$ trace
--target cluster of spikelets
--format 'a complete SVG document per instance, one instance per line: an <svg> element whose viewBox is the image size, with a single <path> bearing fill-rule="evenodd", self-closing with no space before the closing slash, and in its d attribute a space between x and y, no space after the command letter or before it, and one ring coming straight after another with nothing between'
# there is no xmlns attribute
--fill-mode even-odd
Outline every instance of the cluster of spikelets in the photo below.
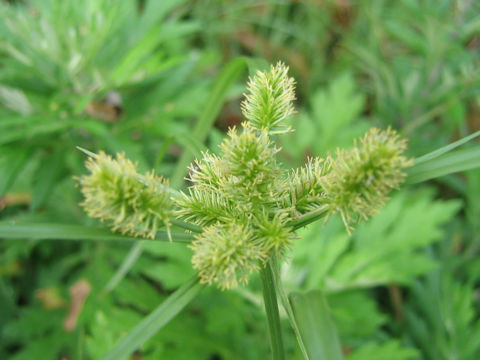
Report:
<svg viewBox="0 0 480 360"><path fill-rule="evenodd" d="M87 159L86 166L90 173L79 178L82 193L84 197L82 204L88 215L110 223L112 230L138 237L154 238L159 228L164 227L169 228L173 205L169 191L167 181L151 172L144 175L138 174L136 164L125 158L124 154L117 154L115 159L102 152Z"/></svg>
<svg viewBox="0 0 480 360"><path fill-rule="evenodd" d="M248 123L244 123L242 132L232 129L220 147L220 156L206 154L191 167L189 180L193 184L182 198L177 200L178 210L177 215L204 228L203 232L197 236L191 247L194 252L192 260L194 268L198 269L201 280L207 284L216 283L223 289L232 288L247 282L249 274L259 268L274 252L283 253L294 238L294 234L287 224L289 210L282 207L284 191L281 173L275 159L275 155L278 151L269 138L267 130L257 130L250 127Z"/></svg>
<svg viewBox="0 0 480 360"><path fill-rule="evenodd" d="M397 133L389 128L383 131L373 127L364 137L355 142L354 147L348 150L338 149L335 156L328 155L326 159L316 158L310 159L304 167L292 173L289 177L289 184L293 188L291 202L297 212L302 213L324 209L326 214L339 213L347 229L351 230L351 224L374 215L377 211L388 199L388 194L402 183L406 175L403 169L414 164L403 154L407 147L406 140L399 137Z"/></svg>
<svg viewBox="0 0 480 360"><path fill-rule="evenodd" d="M272 141L272 136L292 131L283 121L293 112L294 82L287 74L289 68L279 63L266 72L259 72L249 81L246 101L241 105L246 120L240 129L231 129L220 147L219 155L208 153L191 165L188 180L192 183L187 192L171 200L166 181L151 174L138 175L135 166L121 155L114 159L101 153L87 162L90 174L79 179L85 199L83 205L89 215L112 222L113 229L141 237L153 237L160 226L169 226L171 216L176 216L203 228L191 244L193 268L197 269L202 283L215 284L222 289L229 289L247 283L251 273L261 268L274 255L282 256L295 239L294 226L301 218L315 212L326 216L339 212L348 230L353 223L373 215L386 201L391 190L398 187L405 178L404 169L412 164L405 154L406 142L390 129L383 131L373 128L349 150L337 150L335 156L310 159L304 167L290 172L282 169L275 159L279 150Z"/></svg>

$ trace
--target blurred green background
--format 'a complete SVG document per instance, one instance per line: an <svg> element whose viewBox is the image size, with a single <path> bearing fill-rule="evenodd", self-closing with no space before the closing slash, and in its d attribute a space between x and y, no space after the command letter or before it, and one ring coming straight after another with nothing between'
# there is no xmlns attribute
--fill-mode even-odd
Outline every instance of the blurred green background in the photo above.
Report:
<svg viewBox="0 0 480 360"><path fill-rule="evenodd" d="M75 146L95 151L122 152L138 163L141 171L153 169L182 189L186 164L207 147L215 152L228 127L241 123L240 104L249 72L263 64L284 61L297 81L297 112L291 120L296 131L281 140L281 159L288 167L299 167L309 155L324 155L338 147L347 147L370 127L393 127L409 139L409 156L419 156L480 129L480 2L469 0L315 0L309 1L61 0L1 1L0 7L0 220L95 225L78 205L81 199L74 177L83 174L85 157ZM480 170L442 178L398 192L380 213L348 236L339 218L303 229L282 271L286 287L292 290L320 289L326 292L347 360L478 360L480 356ZM150 242L133 245L113 242L23 240L0 240L0 359L100 359L120 338L193 274L189 249L182 245ZM269 359L269 348L259 281L255 275L249 287L223 292L209 287L165 328L143 346L130 359ZM302 359L286 319L284 328L288 359Z"/></svg>

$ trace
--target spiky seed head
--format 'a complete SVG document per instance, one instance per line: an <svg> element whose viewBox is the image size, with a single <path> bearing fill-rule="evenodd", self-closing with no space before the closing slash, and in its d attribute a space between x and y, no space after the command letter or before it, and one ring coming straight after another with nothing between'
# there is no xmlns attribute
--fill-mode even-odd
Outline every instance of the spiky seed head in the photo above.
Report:
<svg viewBox="0 0 480 360"><path fill-rule="evenodd" d="M293 102L295 99L294 85L295 83L293 78L288 77L288 67L280 61L276 65L271 66L270 71L266 72L257 71L254 77L249 79L245 100L242 104L242 111L245 117L249 122L250 126L258 130L264 130L271 134L280 134L292 131L290 127L285 124L285 119L294 112Z"/></svg>
<svg viewBox="0 0 480 360"><path fill-rule="evenodd" d="M268 254L272 252L282 255L290 246L297 237L293 232L292 228L287 225L288 219L286 212L279 212L271 216L265 211L261 215L256 217L254 221L255 236L259 239L259 242L265 250L264 251Z"/></svg>
<svg viewBox="0 0 480 360"><path fill-rule="evenodd" d="M235 177L234 181L245 182L254 182L258 183L266 180L265 178L271 175L273 170L276 166L275 161L275 154L279 151L268 138L268 134L264 131L258 132L247 126L240 133L234 128L229 130L228 137L220 146L223 158L225 161L228 174Z"/></svg>
<svg viewBox="0 0 480 360"><path fill-rule="evenodd" d="M193 186L188 189L188 195L184 193L182 196L174 200L178 208L174 213L185 220L201 226L208 226L218 222L227 223L241 216L242 211L240 207L234 204L219 191L200 186Z"/></svg>
<svg viewBox="0 0 480 360"><path fill-rule="evenodd" d="M214 154L207 152L202 152L203 157L199 160L197 160L189 167L189 175L187 178L193 185L203 187L214 189L219 189L225 181L226 173L226 161Z"/></svg>
<svg viewBox="0 0 480 360"><path fill-rule="evenodd" d="M319 179L324 190L325 200L330 204L331 212L339 212L348 228L350 223L360 218L366 219L376 213L388 198L390 191L398 187L404 180L406 175L404 169L412 165L412 161L404 155L407 145L406 140L401 138L392 128L382 131L373 127L359 142L355 142L355 146L348 150L337 150L336 158L328 157L324 165L327 174Z"/></svg>
<svg viewBox="0 0 480 360"><path fill-rule="evenodd" d="M251 273L258 270L266 258L266 255L259 246L253 239L253 232L246 226L232 222L229 224L216 224L206 228L202 233L198 235L190 247L194 252L192 259L193 267L199 271L200 282L210 285L214 283L222 290L234 288L241 284L246 284Z"/></svg>
<svg viewBox="0 0 480 360"><path fill-rule="evenodd" d="M172 204L167 181L152 172L142 176L137 173L136 165L125 157L123 153L117 154L115 159L101 151L96 157L91 157L85 162L90 174L82 176L78 179L84 199L81 204L89 216L110 222L112 230L140 237L154 238L159 228L163 226L169 227L170 221Z"/></svg>
<svg viewBox="0 0 480 360"><path fill-rule="evenodd" d="M196 237L191 246L194 252L192 259L193 267L198 269L201 282L216 285L223 290L247 283L250 274L264 265L273 253L282 255L296 237L287 222L308 211L339 212L348 229L352 221L373 215L385 202L390 191L398 186L405 178L404 169L413 163L404 154L407 144L395 131L372 129L350 150L338 150L335 157L309 159L304 167L286 176L274 159L278 150L270 139L271 135L290 131L283 121L293 112L294 82L287 74L288 68L279 62L267 72L258 72L248 85L248 93L241 109L248 121L242 124L242 131L231 130L220 148L220 157L207 153L191 167L189 179L193 184L184 196L175 200L178 207L176 215L204 227L204 231ZM82 204L90 216L111 222L113 228L132 235L153 237L160 226L169 225L172 203L166 181L152 173L143 176L138 174L135 165L121 154L114 159L100 152L86 162L90 174L79 178L85 200Z"/></svg>
<svg viewBox="0 0 480 360"><path fill-rule="evenodd" d="M322 183L322 178L328 173L328 166L325 166L325 160L321 158L316 157L312 158L308 158L306 164L301 168L290 173L287 179L286 186L290 188L290 200L296 212L303 213L314 210L324 205L325 205L324 190Z"/></svg>

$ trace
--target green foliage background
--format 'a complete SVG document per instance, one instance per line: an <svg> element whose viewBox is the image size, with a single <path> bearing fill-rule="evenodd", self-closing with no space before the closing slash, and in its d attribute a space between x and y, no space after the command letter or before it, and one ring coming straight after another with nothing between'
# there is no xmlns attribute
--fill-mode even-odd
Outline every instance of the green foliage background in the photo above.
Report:
<svg viewBox="0 0 480 360"><path fill-rule="evenodd" d="M370 127L394 127L409 139L409 156L417 157L480 129L480 5L474 1L432 0L367 1L341 0L282 1L88 0L80 2L56 0L26 0L0 3L0 221L97 225L77 206L81 199L73 177L84 173L84 155L74 147L125 153L127 157L138 162L141 172L152 168L181 188L185 165L207 147L215 152L228 127L241 122L240 106L246 78L218 94L220 113L215 117L215 105L207 103L210 93L223 88L214 82L222 68L237 56L249 57L250 68L283 59L297 80L297 113L291 120L295 132L281 139L281 160L292 166L300 166L310 154L322 156L338 147L347 147ZM303 229L281 274L289 290L322 290L326 295L348 360L480 359L480 258L480 173L477 169L401 190L374 219L360 225L350 237L337 217L325 225L317 223ZM0 359L101 359L133 326L194 274L190 261L191 251L181 244L150 242L49 241L29 240L0 240ZM249 286L232 291L204 290L189 307L137 351L136 359L267 359L269 352L259 279L254 276ZM64 324L72 300L68 289L83 278L92 286L74 330L66 332ZM287 321L283 323L289 360L302 358ZM117 108L104 101L113 93L122 99Z"/></svg>

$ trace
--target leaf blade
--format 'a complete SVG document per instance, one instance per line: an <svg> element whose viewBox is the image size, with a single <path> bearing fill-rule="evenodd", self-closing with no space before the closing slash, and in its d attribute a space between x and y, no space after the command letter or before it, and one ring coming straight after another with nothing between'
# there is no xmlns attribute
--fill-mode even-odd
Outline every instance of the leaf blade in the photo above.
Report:
<svg viewBox="0 0 480 360"><path fill-rule="evenodd" d="M81 225L48 223L37 224L33 223L17 223L10 221L0 221L0 238L9 239L64 240L97 240L120 241L128 241L126 242L148 240L126 236L119 234L113 233L109 230L104 228L90 227ZM173 242L190 242L192 236L188 234L176 233L172 233ZM157 240L168 240L168 236L166 232L159 232L157 235Z"/></svg>
<svg viewBox="0 0 480 360"><path fill-rule="evenodd" d="M171 295L158 307L151 313L125 337L102 359L105 360L115 360L122 359L133 353L137 348L148 340L174 317L189 303L190 303L203 287L199 282L196 276L194 278L181 287Z"/></svg>
<svg viewBox="0 0 480 360"><path fill-rule="evenodd" d="M312 291L307 293L294 292L289 295L289 299L299 331L303 343L308 354L308 359L323 360L342 360L343 358L340 344L336 330L325 298L320 291Z"/></svg>
<svg viewBox="0 0 480 360"><path fill-rule="evenodd" d="M415 159L415 163L416 165L422 163L423 163L436 158L470 141L479 136L480 136L480 131L471 134L459 140L449 144L434 151Z"/></svg>
<svg viewBox="0 0 480 360"><path fill-rule="evenodd" d="M431 158L413 166L407 170L407 178L405 184L410 185L429 180L438 177L458 172L469 170L480 167L480 145L470 147L465 149L453 151L434 158Z"/></svg>

